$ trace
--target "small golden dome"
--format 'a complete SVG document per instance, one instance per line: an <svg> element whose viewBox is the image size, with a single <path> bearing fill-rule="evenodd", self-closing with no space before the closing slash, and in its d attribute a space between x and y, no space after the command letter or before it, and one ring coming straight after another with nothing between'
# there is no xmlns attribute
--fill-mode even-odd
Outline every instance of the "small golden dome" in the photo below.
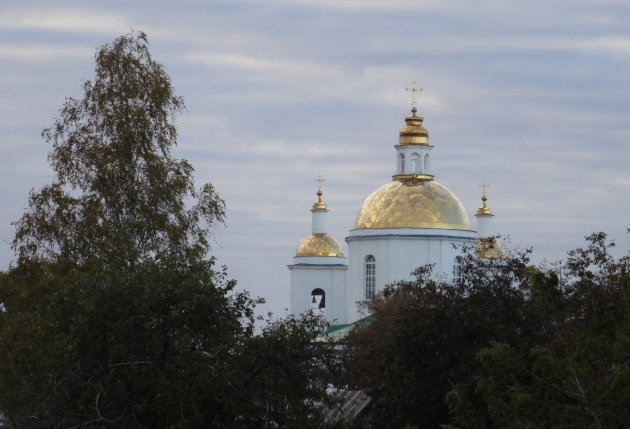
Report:
<svg viewBox="0 0 630 429"><path fill-rule="evenodd" d="M341 247L335 238L328 234L320 233L314 233L305 237L300 243L297 248L296 257L316 256L333 257L344 257Z"/></svg>
<svg viewBox="0 0 630 429"><path fill-rule="evenodd" d="M472 231L472 227L467 213L461 201L449 190L438 182L432 180L418 181L396 181L388 183L373 192L364 202L356 218L354 229L424 228L458 230Z"/></svg>
<svg viewBox="0 0 630 429"><path fill-rule="evenodd" d="M481 238L479 242L476 246L476 254L478 258L495 259L500 259L505 257L505 253L500 243L494 238Z"/></svg>
<svg viewBox="0 0 630 429"><path fill-rule="evenodd" d="M482 197L482 206L477 209L476 215L490 215L492 216L493 214L490 208L488 208L486 204L487 198L484 194Z"/></svg>
<svg viewBox="0 0 630 429"><path fill-rule="evenodd" d="M487 201L488 199L486 193L486 189L491 186L484 181L484 182L478 186L482 188L483 188L482 201L482 206L478 208L477 213L476 211L476 216L493 216L492 210L488 207L487 206Z"/></svg>
<svg viewBox="0 0 630 429"><path fill-rule="evenodd" d="M327 206L325 202L321 198L323 194L321 190L320 188L317 192L318 200L313 204L312 209L314 211L325 211L327 210Z"/></svg>
<svg viewBox="0 0 630 429"><path fill-rule="evenodd" d="M405 118L406 125L400 129L399 140L399 145L428 145L429 143L428 137L429 137L427 129L422 126L423 118L422 116L416 116L417 109L413 106L412 111L412 115Z"/></svg>

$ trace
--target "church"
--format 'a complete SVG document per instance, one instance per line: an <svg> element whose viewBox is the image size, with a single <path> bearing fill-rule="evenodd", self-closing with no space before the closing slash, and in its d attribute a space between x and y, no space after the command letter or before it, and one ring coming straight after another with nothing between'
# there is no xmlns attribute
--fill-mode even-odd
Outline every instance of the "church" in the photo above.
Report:
<svg viewBox="0 0 630 429"><path fill-rule="evenodd" d="M459 275L459 258L462 245L476 246L479 257L500 257L502 250L498 243L490 242L492 212L486 205L487 198L484 187L481 206L476 213L476 230L472 225L465 208L456 195L436 180L431 165L433 147L429 142L429 133L423 125L423 116L417 116L415 104L400 131L398 143L394 145L394 174L391 181L378 188L367 198L359 209L353 226L345 240L348 248L346 257L339 242L327 232L327 218L329 211L320 187L311 209L312 217L312 231L298 245L290 269L290 312L295 315L311 311L322 316L333 325L351 324L367 315L360 312L356 303L370 299L388 284L408 278L417 267L428 264L434 264L434 275L453 279Z"/></svg>

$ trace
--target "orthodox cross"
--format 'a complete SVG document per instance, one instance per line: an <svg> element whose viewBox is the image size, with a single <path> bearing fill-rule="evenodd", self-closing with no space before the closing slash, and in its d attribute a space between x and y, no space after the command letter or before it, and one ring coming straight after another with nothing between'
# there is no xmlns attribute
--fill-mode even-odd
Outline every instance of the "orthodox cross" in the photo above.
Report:
<svg viewBox="0 0 630 429"><path fill-rule="evenodd" d="M417 88L416 86L416 82L414 81L413 80L411 88L405 88L406 92L411 92L412 94L412 107L416 109L417 102L417 98L416 93L418 92L422 92L424 88Z"/></svg>
<svg viewBox="0 0 630 429"><path fill-rule="evenodd" d="M321 175L319 175L313 180L318 183L318 190L321 190L321 184L326 181L325 180Z"/></svg>
<svg viewBox="0 0 630 429"><path fill-rule="evenodd" d="M491 186L484 181L478 186L482 188L483 188L483 195L485 198L486 194L486 189Z"/></svg>

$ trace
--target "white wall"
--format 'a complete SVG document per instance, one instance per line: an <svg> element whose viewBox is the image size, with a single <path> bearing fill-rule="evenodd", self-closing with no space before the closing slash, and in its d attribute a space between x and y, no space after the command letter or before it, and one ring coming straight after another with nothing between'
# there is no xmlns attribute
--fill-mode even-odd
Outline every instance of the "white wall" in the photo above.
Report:
<svg viewBox="0 0 630 429"><path fill-rule="evenodd" d="M366 315L358 312L356 302L365 300L365 259L367 255L373 255L376 259L376 292L382 291L385 285L400 280L411 279L411 274L417 267L428 264L435 264L433 276L444 275L451 279L455 258L462 252L452 245L475 244L475 233L471 231L461 231L429 229L393 229L391 230L353 230L347 238L349 263L348 270L347 301L348 320L350 324Z"/></svg>
<svg viewBox="0 0 630 429"><path fill-rule="evenodd" d="M312 298L311 294L314 289L321 288L325 293L325 308L324 317L331 323L347 323L346 308L346 275L347 269L346 258L336 257L294 257L294 265L289 265L291 294L290 301L290 313L297 315L310 311Z"/></svg>

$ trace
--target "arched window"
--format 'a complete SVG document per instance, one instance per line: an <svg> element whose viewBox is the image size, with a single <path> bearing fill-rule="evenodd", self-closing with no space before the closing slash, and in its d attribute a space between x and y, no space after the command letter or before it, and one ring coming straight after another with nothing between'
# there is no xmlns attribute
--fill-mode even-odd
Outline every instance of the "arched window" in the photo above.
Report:
<svg viewBox="0 0 630 429"><path fill-rule="evenodd" d="M426 153L424 157L424 167L423 171L427 174L430 170L430 158L428 153Z"/></svg>
<svg viewBox="0 0 630 429"><path fill-rule="evenodd" d="M411 173L415 174L418 173L418 164L419 156L417 153L413 153L411 156Z"/></svg>
<svg viewBox="0 0 630 429"><path fill-rule="evenodd" d="M404 174L405 172L405 155L401 153L400 156L400 174Z"/></svg>
<svg viewBox="0 0 630 429"><path fill-rule="evenodd" d="M311 298L310 307L311 311L315 314L323 314L325 310L325 291L320 288L315 288L311 293Z"/></svg>
<svg viewBox="0 0 630 429"><path fill-rule="evenodd" d="M368 255L365 260L365 299L372 299L375 293L376 277L376 263L374 255Z"/></svg>

